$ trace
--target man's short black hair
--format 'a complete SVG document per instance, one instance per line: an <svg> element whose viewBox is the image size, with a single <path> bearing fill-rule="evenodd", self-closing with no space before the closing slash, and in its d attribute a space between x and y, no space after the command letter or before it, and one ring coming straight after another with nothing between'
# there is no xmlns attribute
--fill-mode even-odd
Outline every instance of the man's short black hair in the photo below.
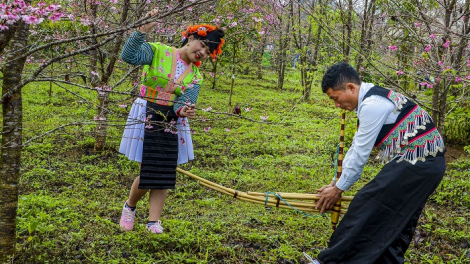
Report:
<svg viewBox="0 0 470 264"><path fill-rule="evenodd" d="M323 93L326 93L328 89L339 90L344 90L345 88L343 85L346 83L353 83L361 86L361 81L359 76L356 70L351 66L347 63L343 62L339 62L329 67L324 75L322 81L322 85L321 83Z"/></svg>

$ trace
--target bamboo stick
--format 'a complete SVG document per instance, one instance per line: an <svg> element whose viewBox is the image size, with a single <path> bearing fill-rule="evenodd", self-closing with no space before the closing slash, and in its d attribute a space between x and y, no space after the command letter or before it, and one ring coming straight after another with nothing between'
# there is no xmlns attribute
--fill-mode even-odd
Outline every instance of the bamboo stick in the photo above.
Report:
<svg viewBox="0 0 470 264"><path fill-rule="evenodd" d="M286 204L287 208L289 208L287 204L281 200L280 199L279 203L277 197L268 199L267 204L266 201L266 196L262 197L249 195L245 192L237 191L236 192L238 192L235 198L241 197L245 199L247 199L254 202L254 201L259 202L264 204L265 203L270 206L276 207L280 207L281 203ZM315 207L316 203L312 203L295 201L287 201L291 206L306 209ZM235 196L235 189L234 192L233 192L222 189L217 186L212 185L205 182L200 182L201 185L212 189L228 195ZM345 204L340 207L343 209L348 209L348 206L349 205ZM320 210L315 210L318 211Z"/></svg>
<svg viewBox="0 0 470 264"><path fill-rule="evenodd" d="M341 176L342 171L343 151L344 144L345 126L345 115L346 113L344 109L343 109L341 117L341 124L340 133L339 148L337 164L337 171L336 180L338 180ZM334 204L333 209L334 213L331 214L331 221L333 233L335 231L337 224L339 220L341 204L342 199L340 199Z"/></svg>
<svg viewBox="0 0 470 264"><path fill-rule="evenodd" d="M315 194L309 194L295 193L291 193L277 192L275 193L279 195L284 199L294 199L313 200L319 200L320 198ZM265 193L253 192L247 192L247 194L257 196L263 196L267 195ZM343 201L353 201L351 200L355 197L353 196L345 196L341 197L342 202ZM271 194L269 195L276 196L272 194Z"/></svg>
<svg viewBox="0 0 470 264"><path fill-rule="evenodd" d="M262 193L250 192L244 192L225 187L195 175L187 171L177 168L176 171L177 171L199 181L199 184L206 187L217 191L224 194L230 195L237 199L254 203L261 204L266 204L267 206L276 207L287 209L291 209L294 208L301 211L314 212L320 212L315 208L316 202L287 201L292 207L291 207L286 204L281 200L277 198L277 196L270 194L267 203L266 200L266 194ZM318 200L317 196L314 199L315 194L284 193L279 193L284 200L289 199L297 199L314 200ZM339 213L344 214L348 210L348 205L344 204L339 210ZM346 197L347 201L353 200L352 198ZM335 211L326 211L329 213L335 213ZM305 196L306 198L302 198ZM293 198L286 198L291 197Z"/></svg>

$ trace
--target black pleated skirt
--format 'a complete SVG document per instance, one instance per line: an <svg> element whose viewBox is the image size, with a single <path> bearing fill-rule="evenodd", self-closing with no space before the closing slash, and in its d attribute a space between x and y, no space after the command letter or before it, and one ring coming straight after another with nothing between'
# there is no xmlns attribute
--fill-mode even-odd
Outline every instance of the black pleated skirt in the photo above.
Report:
<svg viewBox="0 0 470 264"><path fill-rule="evenodd" d="M323 264L378 264L405 263L404 255L411 241L422 210L428 198L438 186L443 177L445 170L445 157L441 152L435 157L428 156L424 162L419 161L414 165L405 161L397 163L396 159L386 164L373 180L367 184L356 194L347 211L331 238L327 249L321 252L317 257Z"/></svg>
<svg viewBox="0 0 470 264"><path fill-rule="evenodd" d="M151 102L147 102L147 121L145 130L141 165L139 189L174 189L176 180L176 170L178 155L178 136L176 132L175 126L171 124L171 121L176 121L177 117L172 106L162 106Z"/></svg>

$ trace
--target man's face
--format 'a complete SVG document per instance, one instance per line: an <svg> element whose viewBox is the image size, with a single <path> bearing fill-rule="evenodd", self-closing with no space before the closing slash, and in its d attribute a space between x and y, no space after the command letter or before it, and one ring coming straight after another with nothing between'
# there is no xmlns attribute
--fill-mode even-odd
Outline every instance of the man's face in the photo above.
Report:
<svg viewBox="0 0 470 264"><path fill-rule="evenodd" d="M327 90L326 94L327 94L329 98L333 100L336 107L340 108L345 110L352 111L357 108L358 102L358 98L359 86L355 85L351 83L349 83L345 85L345 90L334 90L330 88Z"/></svg>

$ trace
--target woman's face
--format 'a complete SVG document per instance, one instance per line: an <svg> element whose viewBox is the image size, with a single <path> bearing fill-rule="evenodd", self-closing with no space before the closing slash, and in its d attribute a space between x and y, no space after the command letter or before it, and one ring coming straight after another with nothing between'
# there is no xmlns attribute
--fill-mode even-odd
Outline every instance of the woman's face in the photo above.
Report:
<svg viewBox="0 0 470 264"><path fill-rule="evenodd" d="M204 41L197 39L196 39L192 36L190 36L188 40L188 45L186 50L185 48L185 50L190 61L194 63L194 62L201 61L207 59L210 55L210 50L209 48Z"/></svg>

